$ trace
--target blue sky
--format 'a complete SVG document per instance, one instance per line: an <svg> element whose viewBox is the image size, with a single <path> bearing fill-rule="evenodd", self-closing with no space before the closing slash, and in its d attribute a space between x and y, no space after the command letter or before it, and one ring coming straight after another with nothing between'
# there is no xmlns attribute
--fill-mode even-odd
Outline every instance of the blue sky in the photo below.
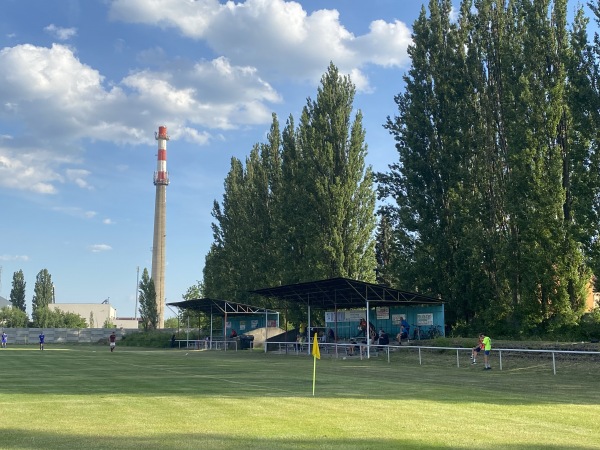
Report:
<svg viewBox="0 0 600 450"><path fill-rule="evenodd" d="M369 150L368 161L378 172L397 159L393 139L382 127L387 116L396 114L393 96L402 90L402 76L410 64L406 53L412 25L423 2L408 0L250 0L226 3L215 0L4 0L0 17L0 236L1 296L9 297L13 273L22 268L27 282L28 311L38 271L48 268L54 282L57 303L100 302L108 298L120 317L134 316L137 268L150 270L155 188L153 184L157 147L154 135L160 125L166 125L171 139L168 143L167 233L166 302L178 301L188 288L202 278L203 261L212 241L211 210L214 199L220 200L232 155L244 161L254 143L264 141L275 111L283 124L290 113L297 119L307 97L315 98L317 86L330 61L352 77L358 89L354 105L363 112Z"/></svg>

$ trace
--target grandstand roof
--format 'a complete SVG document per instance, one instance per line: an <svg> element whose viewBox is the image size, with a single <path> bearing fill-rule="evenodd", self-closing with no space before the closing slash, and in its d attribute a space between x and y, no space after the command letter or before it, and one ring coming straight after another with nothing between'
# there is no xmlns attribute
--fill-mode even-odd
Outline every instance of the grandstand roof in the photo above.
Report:
<svg viewBox="0 0 600 450"><path fill-rule="evenodd" d="M348 309L364 307L367 302L375 303L379 306L393 306L400 305L404 306L419 305L440 305L444 303L442 300L423 294L395 289L384 285L376 284L341 277L260 289L250 292L266 297L300 303L311 307L324 308Z"/></svg>
<svg viewBox="0 0 600 450"><path fill-rule="evenodd" d="M242 314L277 313L277 311L269 310L261 307L223 300L208 298L198 298L179 302L167 303L168 306L174 306L181 309L187 309L204 313L208 315L217 315Z"/></svg>

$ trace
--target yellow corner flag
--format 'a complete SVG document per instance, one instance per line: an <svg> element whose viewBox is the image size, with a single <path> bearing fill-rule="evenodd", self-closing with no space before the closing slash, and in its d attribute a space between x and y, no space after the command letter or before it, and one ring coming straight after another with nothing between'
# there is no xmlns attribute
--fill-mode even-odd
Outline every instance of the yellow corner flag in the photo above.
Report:
<svg viewBox="0 0 600 450"><path fill-rule="evenodd" d="M312 352L311 352L314 357L313 379L313 397L315 394L316 371L316 360L321 358L320 357L320 352L318 344L318 338L317 333L314 334L313 343Z"/></svg>
<svg viewBox="0 0 600 450"><path fill-rule="evenodd" d="M320 359L320 352L318 344L318 340L317 333L315 333L313 340L312 354L315 358Z"/></svg>

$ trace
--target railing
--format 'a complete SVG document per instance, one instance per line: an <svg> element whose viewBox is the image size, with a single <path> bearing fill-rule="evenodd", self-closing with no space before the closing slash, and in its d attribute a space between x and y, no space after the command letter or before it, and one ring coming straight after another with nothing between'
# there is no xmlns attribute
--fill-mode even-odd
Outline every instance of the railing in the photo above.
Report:
<svg viewBox="0 0 600 450"><path fill-rule="evenodd" d="M238 350L238 342L235 340L207 340L203 339L199 340L188 339L190 340L182 339L174 341L178 344L179 349L183 348L199 350Z"/></svg>
<svg viewBox="0 0 600 450"><path fill-rule="evenodd" d="M321 355L345 359L350 356L366 359L383 354L387 359L388 364L392 362L392 355L401 352L413 351L417 353L419 365L422 365L425 351L429 351L427 356L432 356L433 352L456 353L456 366L461 367L461 354L471 353L472 348L456 347L446 347L405 345L389 345L383 346L358 343L339 342L341 343L319 343ZM501 371L504 367L505 359L507 354L517 354L521 355L535 354L542 359L551 359L551 365L554 376L557 372L557 357L584 357L600 365L600 352L592 351L516 349L498 348L491 350L490 358L496 365L496 360ZM285 342L268 342L268 350L283 354L310 355L312 342L302 344ZM348 350L351 348L355 349L352 356Z"/></svg>

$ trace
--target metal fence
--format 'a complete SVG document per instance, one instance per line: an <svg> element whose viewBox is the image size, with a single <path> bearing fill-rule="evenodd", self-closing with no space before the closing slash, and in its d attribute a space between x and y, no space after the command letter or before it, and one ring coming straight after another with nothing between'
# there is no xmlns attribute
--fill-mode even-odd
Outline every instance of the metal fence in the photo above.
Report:
<svg viewBox="0 0 600 450"><path fill-rule="evenodd" d="M444 347L409 345L394 345L380 346L350 343L319 343L321 358L326 357L346 359L357 359L384 358L391 364L417 363L421 365L454 365L458 367L471 365L471 348L455 347ZM597 372L600 365L600 351L579 351L494 348L490 353L490 362L493 367L501 370L521 370L531 368L552 370L555 376L559 367L566 370L579 369L584 369ZM280 354L295 355L311 355L311 343L268 342L268 351ZM483 361L483 351L477 358L481 365Z"/></svg>

